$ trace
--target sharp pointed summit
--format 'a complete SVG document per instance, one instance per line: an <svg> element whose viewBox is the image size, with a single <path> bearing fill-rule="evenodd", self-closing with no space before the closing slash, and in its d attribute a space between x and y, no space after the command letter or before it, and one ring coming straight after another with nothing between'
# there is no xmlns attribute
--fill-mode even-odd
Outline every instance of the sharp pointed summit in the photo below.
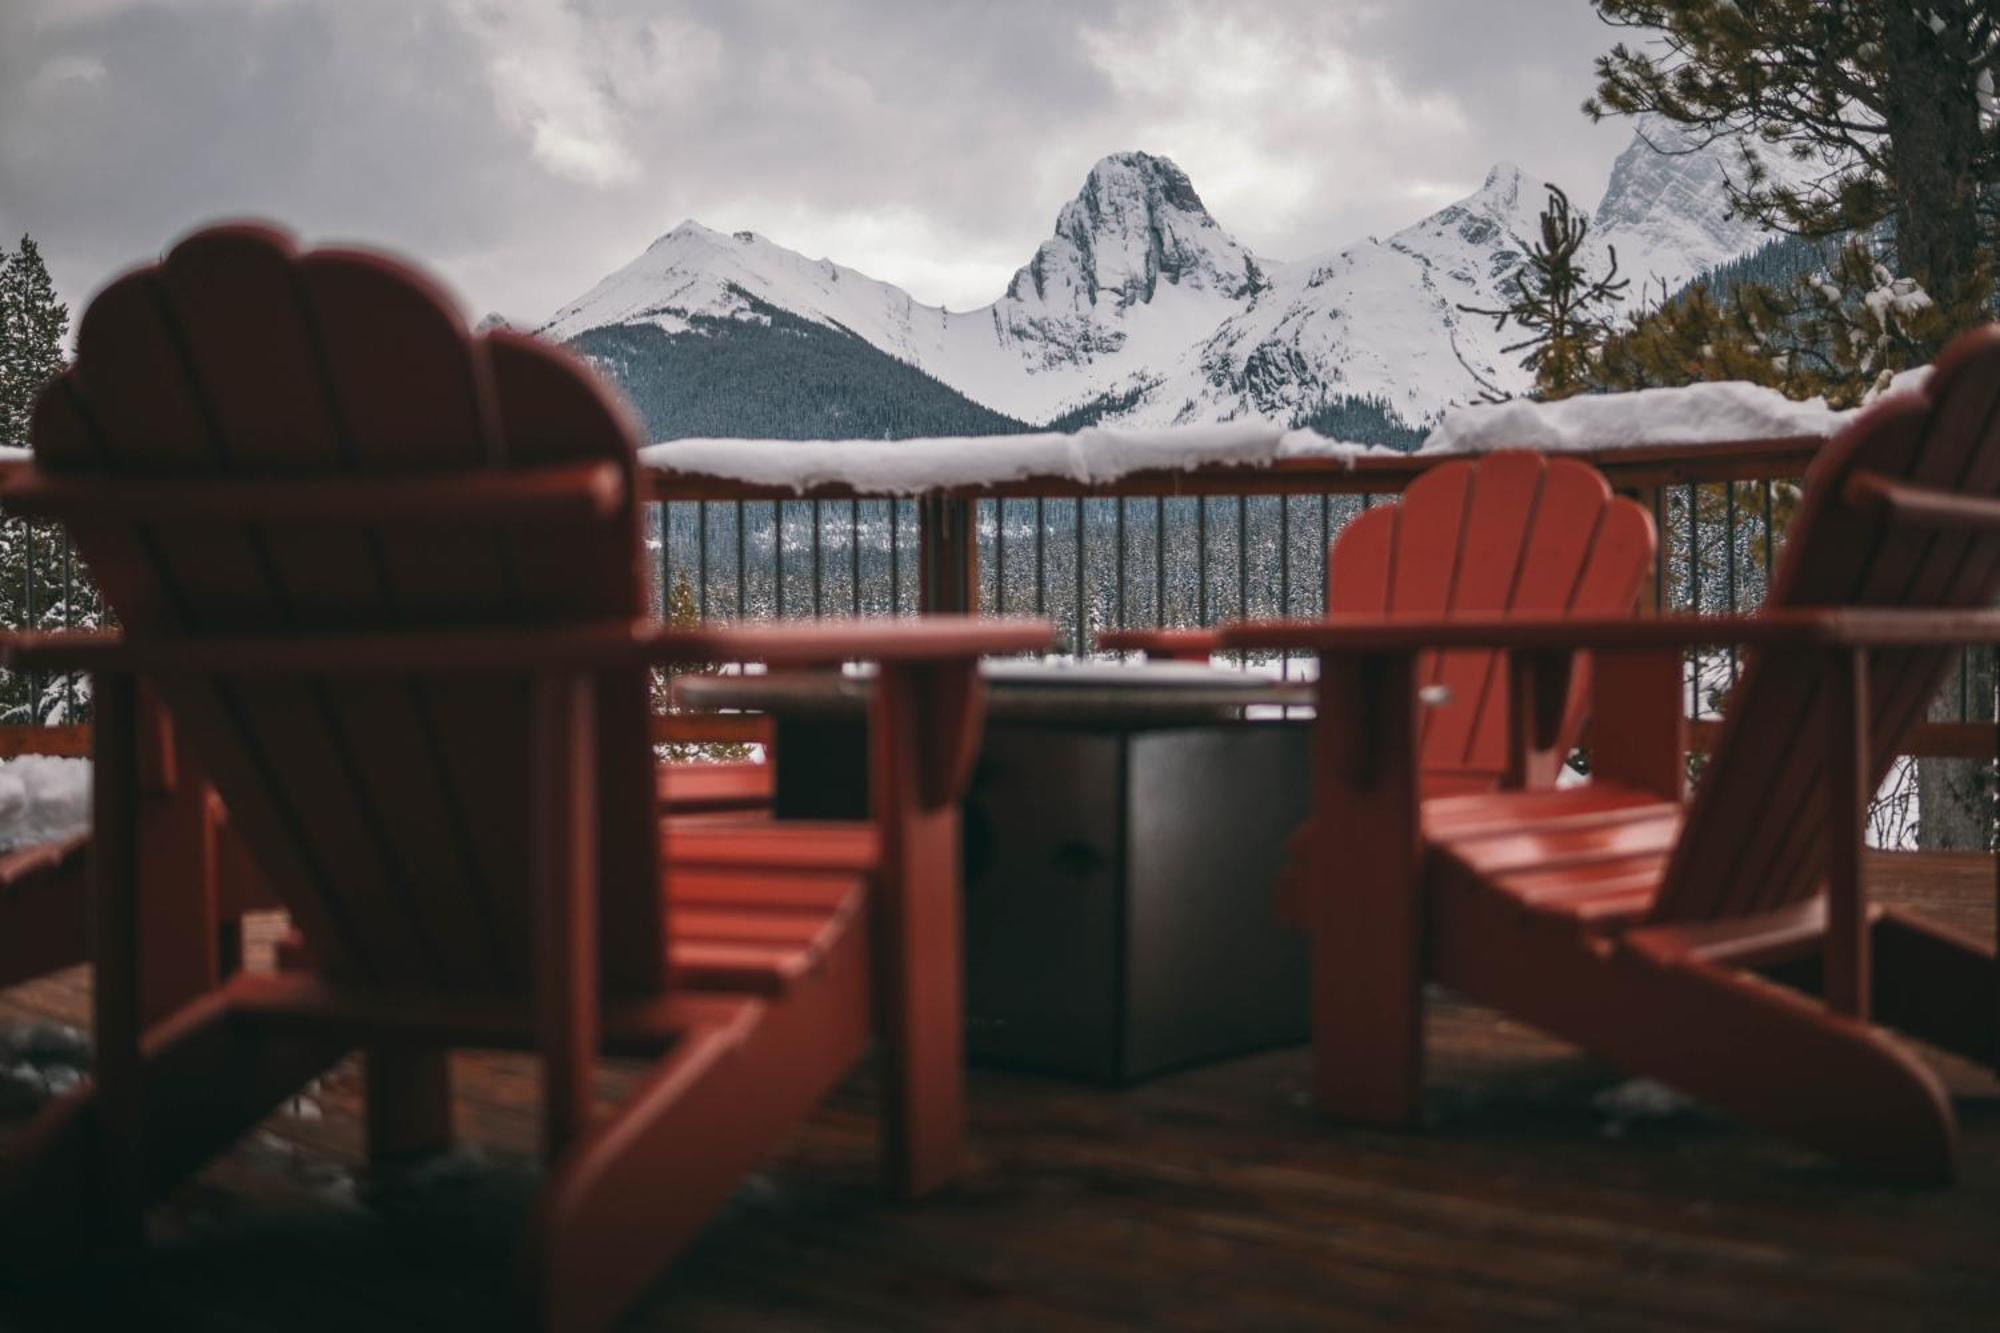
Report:
<svg viewBox="0 0 2000 1333"><path fill-rule="evenodd" d="M1053 236L1041 244L1032 260L1017 272L1007 290L1007 300L1069 307L1079 312L1109 303L1121 308L1152 301L1162 283L1215 290L1234 299L1249 295L1266 285L1262 270L1247 249L1221 229L1203 204L1185 173L1171 160L1137 151L1106 156L1092 167L1079 194L1060 209Z"/></svg>

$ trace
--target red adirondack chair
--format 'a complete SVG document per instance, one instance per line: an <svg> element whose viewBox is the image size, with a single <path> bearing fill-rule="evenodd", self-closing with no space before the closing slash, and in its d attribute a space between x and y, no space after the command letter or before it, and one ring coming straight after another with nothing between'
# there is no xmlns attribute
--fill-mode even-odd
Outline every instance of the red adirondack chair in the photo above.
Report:
<svg viewBox="0 0 2000 1333"><path fill-rule="evenodd" d="M1383 615L1422 618L1626 615L1633 612L1655 555L1654 525L1642 505L1614 495L1601 473L1583 462L1524 451L1502 451L1434 466L1409 485L1398 503L1370 508L1346 526L1328 549L1326 603L1330 615ZM1587 671L1575 672L1552 744L1536 750L1510 752L1507 742L1508 666L1506 654L1480 648L1422 654L1415 669L1430 701L1421 713L1418 769L1425 796L1493 790L1505 783L1538 787L1552 785L1582 731L1588 697ZM1221 646L1219 629L1126 631L1100 635L1099 647L1204 663ZM1303 924L1300 902L1310 822L1295 837L1277 889L1275 908L1286 921ZM1510 757L1525 767L1510 775Z"/></svg>
<svg viewBox="0 0 2000 1333"><path fill-rule="evenodd" d="M1632 613L1652 564L1655 540L1651 517L1635 502L1615 496L1599 471L1580 461L1523 451L1503 451L1433 466L1408 487L1397 504L1371 507L1343 528L1329 548L1325 605L1330 615L1358 614L1430 619L1466 616L1619 615ZM1508 775L1506 654L1473 649L1425 653L1416 670L1433 701L1422 714L1420 762L1426 795L1494 789ZM1098 636L1099 648L1205 662L1220 646L1219 630L1124 630ZM1580 734L1589 690L1579 672L1563 714L1556 745L1531 757L1536 770L1521 777L1534 786L1550 783Z"/></svg>
<svg viewBox="0 0 2000 1333"><path fill-rule="evenodd" d="M1225 647L1318 651L1321 662L1315 765L1315 844L1307 911L1315 951L1316 1090L1330 1112L1395 1123L1414 1116L1420 1087L1422 983L1430 978L1581 1045L1630 1071L1656 1076L1764 1127L1889 1178L1938 1182L1952 1172L1955 1120L1937 1076L1870 1018L1983 1061L1998 1055L1994 950L1866 900L1862 879L1865 808L1964 643L2000 641L2000 617L1987 610L2000 590L2000 327L1965 334L1941 358L1928 388L1873 406L1815 460L1764 611L1756 617L1412 622L1357 615L1318 625L1243 626L1223 633ZM1508 650L1516 661L1512 745L1545 744L1573 652L1591 650L1597 700L1591 783L1570 790L1476 794L1419 802L1416 692L1419 654L1446 646ZM1682 649L1726 641L1749 645L1748 660L1691 803L1684 806ZM1782 976L1824 996L1775 984L1757 972Z"/></svg>
<svg viewBox="0 0 2000 1333"><path fill-rule="evenodd" d="M437 1147L449 1139L448 1046L518 1045L542 1054L548 1175L523 1259L538 1316L552 1328L605 1326L881 1031L886 1052L885 1170L892 1187L915 1194L948 1178L961 1152L956 809L979 733L978 655L1046 647L1046 623L957 621L673 632L649 624L633 435L619 406L565 353L508 332L473 337L428 280L387 258L340 250L297 254L287 236L258 226L204 230L99 294L81 320L77 363L41 397L33 424L37 468L8 487L10 506L66 522L125 627L124 636L69 636L15 653L17 665L94 671L95 1085L49 1107L0 1170L0 1258L134 1230L143 1209L306 1081L358 1046L367 1053L370 1148L381 1154ZM646 691L649 663L721 660L820 663L854 658L882 664L871 724L875 819L862 828L761 829L800 868L663 873ZM310 949L311 973L228 977L166 1022L147 1028L136 998L148 960L136 828L141 782L135 680L156 689ZM659 1065L629 1102L600 1115L590 1089L599 1050L658 1054Z"/></svg>

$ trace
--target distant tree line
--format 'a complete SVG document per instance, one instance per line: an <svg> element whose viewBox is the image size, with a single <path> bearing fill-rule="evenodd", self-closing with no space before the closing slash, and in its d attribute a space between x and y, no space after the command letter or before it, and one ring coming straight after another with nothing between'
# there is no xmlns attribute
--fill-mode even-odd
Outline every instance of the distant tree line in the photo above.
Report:
<svg viewBox="0 0 2000 1333"><path fill-rule="evenodd" d="M1027 424L977 404L914 366L886 354L851 332L815 323L739 292L755 319L696 316L689 331L673 335L653 324L629 324L590 330L569 343L616 381L636 406L651 440L697 437L809 439L898 439L922 436L1011 434L1031 429Z"/></svg>

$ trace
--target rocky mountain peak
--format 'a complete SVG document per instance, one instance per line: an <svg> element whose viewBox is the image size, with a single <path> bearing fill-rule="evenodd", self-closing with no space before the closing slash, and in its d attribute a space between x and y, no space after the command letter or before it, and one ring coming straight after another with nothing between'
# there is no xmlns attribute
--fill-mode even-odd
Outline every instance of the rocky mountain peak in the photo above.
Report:
<svg viewBox="0 0 2000 1333"><path fill-rule="evenodd" d="M1616 160L1594 218L1594 231L1616 239L1622 272L1649 285L1664 279L1671 289L1713 266L1750 251L1769 236L1755 222L1730 210L1726 182L1745 179L1744 140L1728 138L1705 144L1677 125L1646 115L1637 120L1633 139ZM1751 145L1775 181L1798 180L1812 173L1815 164L1803 164Z"/></svg>
<svg viewBox="0 0 2000 1333"><path fill-rule="evenodd" d="M1091 168L1079 193L1060 209L1053 235L1014 277L1007 298L1080 314L1108 304L1115 311L1152 301L1163 283L1214 291L1234 299L1252 295L1267 283L1251 253L1214 221L1183 170L1167 158L1141 152L1123 152L1104 157Z"/></svg>

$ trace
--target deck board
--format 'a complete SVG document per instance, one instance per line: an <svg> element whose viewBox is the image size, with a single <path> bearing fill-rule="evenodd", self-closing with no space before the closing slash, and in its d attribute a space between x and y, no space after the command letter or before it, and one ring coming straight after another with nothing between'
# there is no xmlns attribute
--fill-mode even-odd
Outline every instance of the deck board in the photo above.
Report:
<svg viewBox="0 0 2000 1333"><path fill-rule="evenodd" d="M1490 1011L1442 997L1432 1008L1426 1130L1404 1133L1327 1125L1309 1112L1306 1053L1294 1049L1184 1072L1124 1092L983 1071L972 1076L974 1166L962 1184L918 1206L888 1204L873 1185L873 1080L858 1075L740 1193L630 1321L632 1329L1170 1329L1466 1327L1730 1328L1994 1327L2000 1319L2000 1079L1963 1061L1932 1057L1956 1094L1964 1134L1963 1181L1951 1190L1911 1191L1865 1186L1805 1153L1696 1109L1625 1121L1595 1104L1620 1076ZM409 1179L359 1174L358 1075L345 1065L156 1212L146 1253L0 1292L0 1327L132 1326L399 1330L498 1326L508 1311L507 1265L526 1196L537 1123L533 1063L519 1056L456 1055L458 1129L471 1148ZM1991 939L1995 872L1985 857L1877 857L1871 876L1876 895ZM89 994L80 970L0 994L0 1023L81 1021ZM0 1143L20 1130L26 1101L0 1083ZM628 1087L634 1066L605 1066L607 1098Z"/></svg>

